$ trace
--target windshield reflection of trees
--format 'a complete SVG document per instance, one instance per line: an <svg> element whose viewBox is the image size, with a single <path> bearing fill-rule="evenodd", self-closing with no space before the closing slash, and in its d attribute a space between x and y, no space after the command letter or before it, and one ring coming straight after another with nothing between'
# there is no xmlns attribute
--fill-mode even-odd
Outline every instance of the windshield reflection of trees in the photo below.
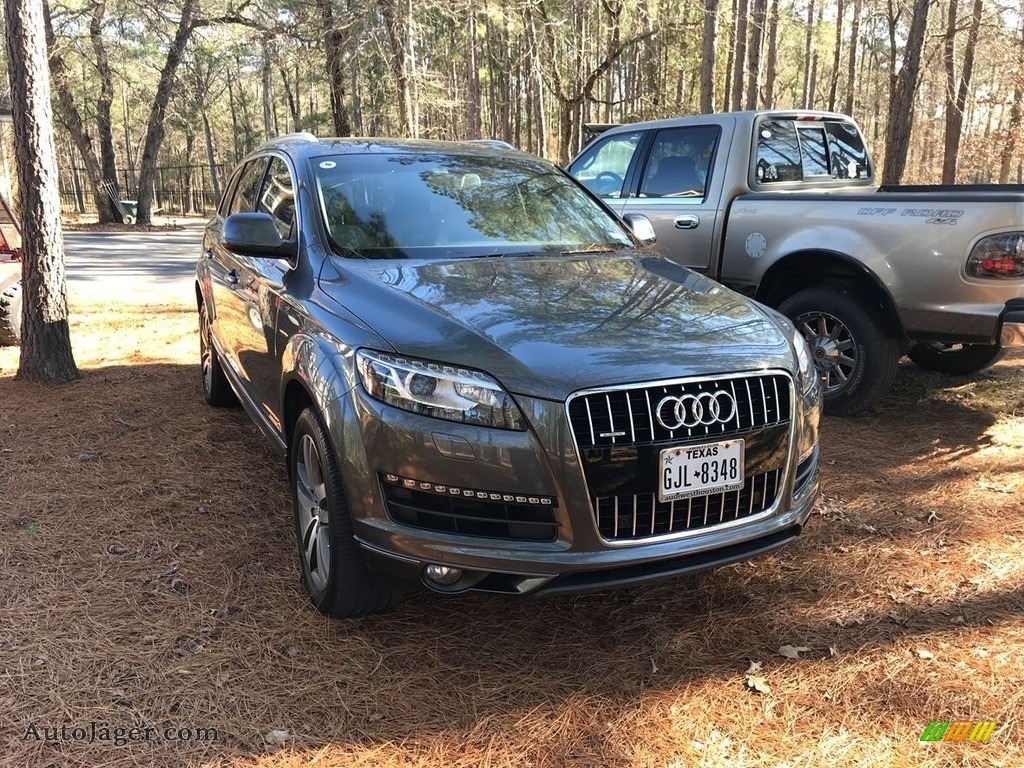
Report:
<svg viewBox="0 0 1024 768"><path fill-rule="evenodd" d="M379 166L357 176L338 178L323 173L321 179L330 236L342 253L351 252L374 258L447 257L452 249L476 251L470 255L500 254L504 249L540 251L584 250L597 247L628 247L629 240L613 219L590 200L573 182L543 164L500 157L405 154L373 157Z"/></svg>

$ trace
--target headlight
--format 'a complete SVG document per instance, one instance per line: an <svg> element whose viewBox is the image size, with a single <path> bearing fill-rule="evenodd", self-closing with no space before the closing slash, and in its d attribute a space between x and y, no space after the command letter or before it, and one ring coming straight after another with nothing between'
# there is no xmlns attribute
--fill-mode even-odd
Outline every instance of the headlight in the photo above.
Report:
<svg viewBox="0 0 1024 768"><path fill-rule="evenodd" d="M362 349L356 355L357 367L362 385L371 397L401 409L435 418L496 428L522 431L526 429L525 420L511 396L491 377L483 372L425 360L421 360Z"/></svg>
<svg viewBox="0 0 1024 768"><path fill-rule="evenodd" d="M807 392L820 379L813 363L809 347L805 339L801 333L794 328L792 332L792 341L796 354L799 370L799 380L802 386L802 391Z"/></svg>

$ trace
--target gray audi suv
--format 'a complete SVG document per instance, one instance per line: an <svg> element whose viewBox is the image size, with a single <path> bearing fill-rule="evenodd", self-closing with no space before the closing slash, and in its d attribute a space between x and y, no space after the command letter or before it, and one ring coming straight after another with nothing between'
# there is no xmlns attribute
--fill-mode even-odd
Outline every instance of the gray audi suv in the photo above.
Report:
<svg viewBox="0 0 1024 768"><path fill-rule="evenodd" d="M804 341L786 318L650 251L651 223L640 216L623 223L569 175L535 156L491 144L352 139L338 140L295 134L267 142L238 165L206 233L196 281L204 394L212 406L240 403L287 463L303 581L316 608L345 618L386 609L420 585L450 595L474 590L515 595L577 591L626 584L712 567L775 549L793 539L806 523L817 494L820 387Z"/></svg>

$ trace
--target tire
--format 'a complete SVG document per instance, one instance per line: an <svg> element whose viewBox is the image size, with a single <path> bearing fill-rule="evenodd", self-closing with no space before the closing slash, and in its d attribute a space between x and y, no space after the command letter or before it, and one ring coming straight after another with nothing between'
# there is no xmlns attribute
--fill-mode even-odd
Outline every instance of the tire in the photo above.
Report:
<svg viewBox="0 0 1024 768"><path fill-rule="evenodd" d="M136 221L136 216L129 214L125 214L123 217L123 223L126 225L131 226L135 225Z"/></svg>
<svg viewBox="0 0 1024 768"><path fill-rule="evenodd" d="M22 332L22 283L18 279L0 293L0 346L15 346L20 345Z"/></svg>
<svg viewBox="0 0 1024 768"><path fill-rule="evenodd" d="M354 537L338 463L326 428L319 414L309 406L298 417L293 432L289 455L289 475L292 488L296 540L302 569L302 579L312 604L322 613L337 618L348 618L381 612L397 604L412 589L386 576L372 572L364 562Z"/></svg>
<svg viewBox="0 0 1024 768"><path fill-rule="evenodd" d="M215 407L226 407L236 405L238 401L225 374L217 352L212 340L212 334L205 302L201 301L199 307L199 320L201 367L201 376L204 396L208 404Z"/></svg>
<svg viewBox="0 0 1024 768"><path fill-rule="evenodd" d="M984 369L998 362L1006 352L998 345L949 345L937 343L918 343L908 353L909 358L919 367L927 371L953 375L968 375Z"/></svg>
<svg viewBox="0 0 1024 768"><path fill-rule="evenodd" d="M897 371L900 349L898 340L886 332L879 319L877 311L873 312L863 300L831 288L815 287L798 292L781 303L777 309L792 320L810 345L813 360L823 382L825 412L831 415L850 415L869 408L889 391Z"/></svg>

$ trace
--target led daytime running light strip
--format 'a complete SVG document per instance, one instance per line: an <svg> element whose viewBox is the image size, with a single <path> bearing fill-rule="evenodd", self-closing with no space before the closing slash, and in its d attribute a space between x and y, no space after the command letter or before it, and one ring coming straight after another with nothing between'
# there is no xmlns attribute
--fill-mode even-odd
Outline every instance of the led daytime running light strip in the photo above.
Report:
<svg viewBox="0 0 1024 768"><path fill-rule="evenodd" d="M390 473L384 473L383 477L389 484L399 486L413 490L420 490L448 496L456 496L497 502L551 506L555 503L553 498L542 496L532 496L493 492L481 490L464 488L415 480Z"/></svg>

